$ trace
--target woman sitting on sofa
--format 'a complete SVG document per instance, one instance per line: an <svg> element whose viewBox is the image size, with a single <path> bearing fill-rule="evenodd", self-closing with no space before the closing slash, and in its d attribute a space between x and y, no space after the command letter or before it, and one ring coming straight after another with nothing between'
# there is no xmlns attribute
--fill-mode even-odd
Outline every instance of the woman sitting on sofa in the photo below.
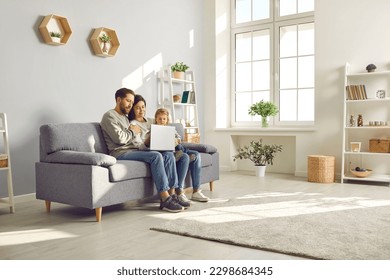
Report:
<svg viewBox="0 0 390 280"><path fill-rule="evenodd" d="M200 155L196 156L194 160L190 162L189 154L184 153L178 160L176 164L177 173L178 179L178 188L170 190L170 194L174 196L179 201L181 205L188 205L189 208L190 203L183 191L184 181L189 168L191 174L193 189L191 200L203 202L208 202L209 199L201 192L200 185L200 178L201 166ZM140 95L136 95L134 99L134 104L128 115L129 121L133 124L139 126L141 129L140 137L142 142L145 141L146 134L150 129L150 125L155 122L151 119L145 119L146 109L146 102L144 98Z"/></svg>

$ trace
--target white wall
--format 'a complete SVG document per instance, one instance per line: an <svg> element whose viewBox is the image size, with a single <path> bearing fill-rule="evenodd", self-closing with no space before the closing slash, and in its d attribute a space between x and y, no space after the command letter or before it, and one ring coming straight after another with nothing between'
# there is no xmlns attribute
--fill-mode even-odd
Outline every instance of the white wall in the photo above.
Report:
<svg viewBox="0 0 390 280"><path fill-rule="evenodd" d="M316 0L315 14L316 36L316 123L314 131L294 133L290 131L265 133L261 132L243 132L244 135L255 134L257 139L263 135L272 136L295 136L295 156L292 161L290 152L277 155L273 172L279 172L290 173L284 164L278 165L277 162L288 162L293 166L295 175L306 176L307 172L307 155L314 154L336 155L337 173L340 173L341 153L342 146L343 104L344 66L346 62L350 62L353 71L365 71L366 65L373 63L382 69L390 69L390 37L387 31L390 21L388 14L390 7L390 1L386 0L365 1L347 0ZM210 36L204 38L209 45L216 44L216 51L213 55L214 66L210 66L209 71L214 73L217 79L205 84L205 92L209 95L216 92L216 102L210 104L206 103L205 106L211 106L205 111L216 110L216 115L213 124L205 123L207 141L216 145L221 153L220 162L222 168L226 170L235 170L237 166L232 159L234 148L238 141L236 136L239 132L226 129L215 130L215 128L225 128L229 126L225 118L221 119L229 106L230 70L228 63L225 63L225 57L230 58L229 48L229 16L225 16L229 13L230 6L227 1L215 0L216 6L214 11L216 19L207 24L213 25L217 35L216 39ZM246 136L239 140L248 142L255 137ZM245 169L252 167L243 164L238 168Z"/></svg>
<svg viewBox="0 0 390 280"><path fill-rule="evenodd" d="M230 75L229 58L229 0L123 0L109 1L97 0L69 1L53 0L1 0L0 33L3 39L0 55L0 111L8 113L15 191L16 195L35 192L34 164L38 159L38 131L41 124L52 122L76 122L99 121L102 113L114 106L113 94L118 87L125 86L132 88L147 98L149 111L155 109L157 88L154 70L160 66L183 59L197 74L200 109L200 121L203 125L204 141L215 145L219 148L221 167L227 169L237 168L232 160L234 137L227 131L216 131L215 127L225 127L229 122L229 79ZM390 10L390 0L365 1L347 0L316 0L316 84L317 88L316 109L316 130L312 132L300 132L295 134L295 149L289 145L289 152L278 155L275 161L290 162L289 166L275 164L272 172L290 172L292 165L296 175L306 175L308 154L336 155L338 172L340 171L342 112L343 68L346 61L350 62L354 71L364 71L366 64L373 63L380 68L390 68L390 37L387 33L390 20L386 12ZM38 32L38 27L42 17L52 13L67 17L74 31L66 46L54 47L43 43ZM93 28L101 26L116 29L121 45L115 57L105 59L93 55L88 40ZM0 172L0 197L4 196L5 176ZM193 47L189 48L189 33L193 28L196 42ZM238 141L250 141L249 136ZM291 151L295 151L295 157L291 158Z"/></svg>
<svg viewBox="0 0 390 280"><path fill-rule="evenodd" d="M146 98L149 112L154 112L157 101L157 85L155 71L162 66L182 60L195 71L197 80L197 90L201 93L203 88L202 73L203 43L202 39L203 25L203 1L195 0L118 0L114 1L104 0L0 0L0 35L2 39L0 55L0 112L6 112L8 116L15 196L35 192L35 182L34 165L38 158L38 138L40 125L47 123L100 121L102 113L114 107L114 94L117 89L123 86L133 89ZM55 14L67 17L73 32L67 44L62 46L52 46L43 43L37 28L45 15ZM115 29L121 44L114 58L103 58L93 55L89 42L93 28L104 27ZM5 173L0 173L0 197L7 196L6 189ZM193 46L190 46L190 34L192 30L194 35ZM202 106L200 106L200 122L203 121ZM203 98L199 95L198 102L203 104Z"/></svg>

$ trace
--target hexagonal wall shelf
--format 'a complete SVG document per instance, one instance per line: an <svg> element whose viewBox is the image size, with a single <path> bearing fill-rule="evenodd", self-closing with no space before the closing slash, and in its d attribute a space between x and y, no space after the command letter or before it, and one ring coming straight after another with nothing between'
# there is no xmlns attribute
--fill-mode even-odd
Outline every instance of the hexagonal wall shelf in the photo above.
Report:
<svg viewBox="0 0 390 280"><path fill-rule="evenodd" d="M72 31L67 19L68 18L52 14L51 15L45 16L40 25L39 30L45 42L45 43L53 45L62 45L66 44L72 33ZM53 32L58 34L59 33L61 37L57 39L56 37L52 37L49 35Z"/></svg>
<svg viewBox="0 0 390 280"><path fill-rule="evenodd" d="M111 57L115 55L118 49L120 44L115 30L107 28L101 27L100 28L96 28L90 38L90 42L92 46L94 52L97 56L106 57ZM104 44L101 40L100 37L104 36L104 35L108 36L110 38L110 42L105 44L107 45L105 47Z"/></svg>

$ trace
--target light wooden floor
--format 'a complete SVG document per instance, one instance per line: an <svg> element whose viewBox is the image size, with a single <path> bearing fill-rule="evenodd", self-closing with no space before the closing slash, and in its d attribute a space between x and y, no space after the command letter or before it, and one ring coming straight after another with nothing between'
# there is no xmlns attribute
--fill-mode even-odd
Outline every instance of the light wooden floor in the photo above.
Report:
<svg viewBox="0 0 390 280"><path fill-rule="evenodd" d="M263 259L274 260L299 258L291 256L208 241L153 231L148 228L165 221L160 217L161 212L158 208L158 204L153 201L137 206L134 202L103 208L102 223L95 222L95 214L93 210L79 208L56 203L52 203L52 211L50 215L45 212L44 201L33 200L16 204L16 213L10 215L7 208L0 208L0 259L27 260L58 259L62 260L73 259L100 259L104 260L133 259L145 260L170 259L198 260L213 259ZM300 178L288 175L276 174L267 174L265 178L258 178L248 172L223 172L219 181L215 182L214 191L210 192L207 185L203 185L204 193L213 199L208 203L222 199L226 199L258 192L262 190L289 191L314 191L319 188L332 192L342 192L343 194L358 195L375 192L378 197L389 196L390 189L385 187L345 184L320 184L308 183L305 178Z"/></svg>

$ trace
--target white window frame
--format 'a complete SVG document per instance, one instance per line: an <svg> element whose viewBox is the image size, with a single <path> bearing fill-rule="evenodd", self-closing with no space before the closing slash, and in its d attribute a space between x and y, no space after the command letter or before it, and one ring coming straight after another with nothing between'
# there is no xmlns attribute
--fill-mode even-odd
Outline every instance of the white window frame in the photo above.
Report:
<svg viewBox="0 0 390 280"><path fill-rule="evenodd" d="M236 34L259 30L270 29L270 80L270 100L276 104L279 104L280 97L279 94L279 75L280 71L279 66L279 28L283 26L304 24L305 23L315 23L314 16L314 12L309 12L279 17L279 0L270 0L270 18L256 21L237 24L235 22L235 0L231 0L231 83L231 127L259 127L261 121L255 121L237 122L235 112L236 108L235 93L235 46ZM279 114L274 117L269 117L269 125L278 127L313 126L315 122L316 109L314 104L314 121L279 121ZM314 84L314 99L315 101L316 89Z"/></svg>

